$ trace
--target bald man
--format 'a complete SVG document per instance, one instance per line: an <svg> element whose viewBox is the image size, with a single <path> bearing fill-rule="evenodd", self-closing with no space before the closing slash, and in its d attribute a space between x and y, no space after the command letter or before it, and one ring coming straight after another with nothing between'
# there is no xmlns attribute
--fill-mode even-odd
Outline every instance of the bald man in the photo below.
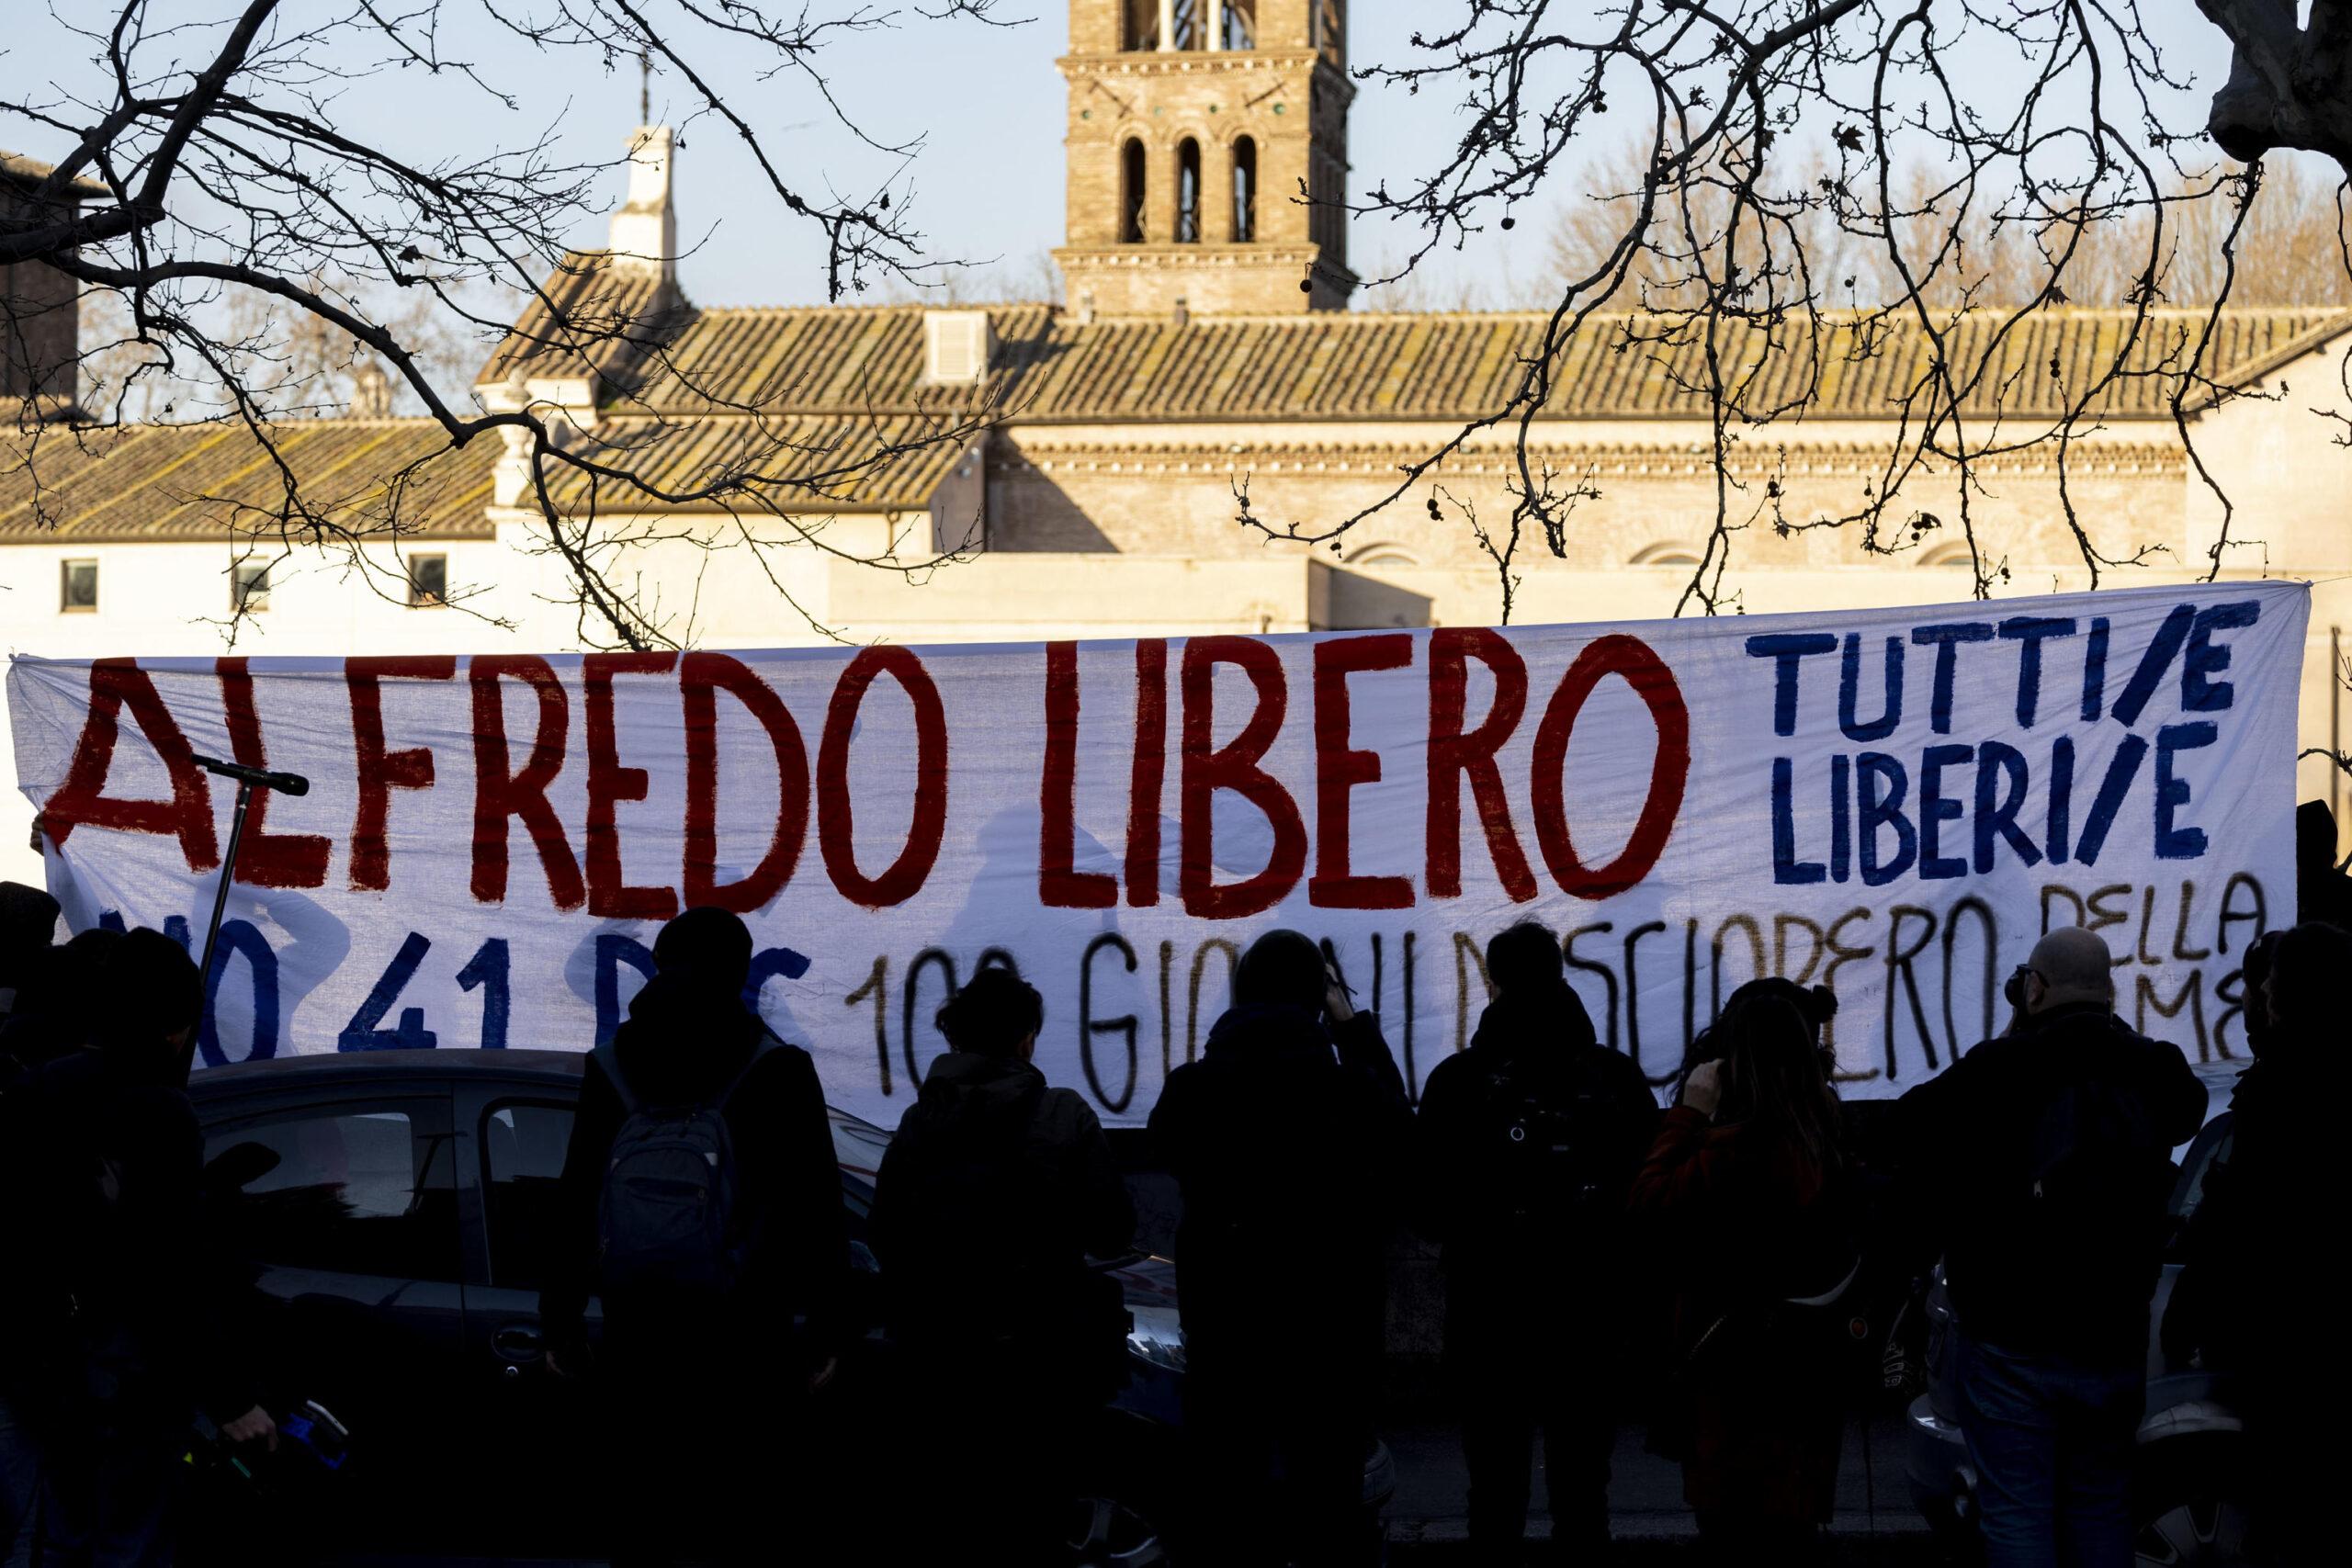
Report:
<svg viewBox="0 0 2352 1568"><path fill-rule="evenodd" d="M2169 1151L2200 1130L2208 1099L2178 1047L2142 1037L2114 1016L2113 958L2094 931L2066 927L2046 933L2011 976L2007 991L2020 1018L2007 1035L1980 1044L1893 1105L1871 1142L1932 1191L1954 1321L1961 1420L1975 1472L1987 1568L2131 1568L2130 1460L2144 1402L2149 1299L2157 1281L2171 1175Z"/></svg>

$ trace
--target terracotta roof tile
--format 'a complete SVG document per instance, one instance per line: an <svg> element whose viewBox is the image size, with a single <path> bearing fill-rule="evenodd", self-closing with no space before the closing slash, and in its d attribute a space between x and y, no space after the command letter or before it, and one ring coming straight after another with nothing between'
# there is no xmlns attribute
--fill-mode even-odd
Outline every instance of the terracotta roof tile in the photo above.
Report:
<svg viewBox="0 0 2352 1568"><path fill-rule="evenodd" d="M605 381L600 397L625 391L642 355L673 333L687 310L683 298L649 268L619 262L606 252L589 252L569 255L495 349L476 378L476 386L493 385L518 378L570 376L592 369Z"/></svg>
<svg viewBox="0 0 2352 1568"><path fill-rule="evenodd" d="M955 438L962 424L920 414L876 418L847 414L771 419L730 415L694 419L618 418L601 423L589 444L574 447L582 457L626 470L656 491L679 493L718 486L741 497L730 509L723 498L694 500L688 510L808 513L923 509L975 442ZM560 507L582 510L591 495L591 478L574 468L550 469L551 488ZM668 510L633 489L606 485L602 491L605 507L630 512Z"/></svg>
<svg viewBox="0 0 2352 1568"><path fill-rule="evenodd" d="M1044 305L990 307L999 344L989 383L979 389L923 386L922 306L684 310L636 388L613 399L615 411L678 416L751 410L770 416L971 412L992 407L1015 423L1152 420L1465 419L1500 408L1521 383L1547 319L1535 313L1196 318L1189 323L1118 318L1084 324ZM1896 417L1931 378L1935 345L1915 321L1826 316L1815 334L1791 326L1770 355L1759 330L1728 324L1715 344L1736 412L1826 419ZM2110 372L2131 315L2128 311L2068 308L2037 312L2009 326L1998 312L1972 312L1945 332L1968 415L2049 418ZM1591 318L1555 367L1546 418L1705 418L1707 343L1697 327L1622 315ZM2200 310L2153 310L2119 376L2092 398L2094 412L2109 418L2163 417L2206 316ZM2319 309L2223 310L2202 373L2228 384L2266 368L2279 355L2352 326L2352 312ZM520 363L509 345L492 366ZM554 363L537 348L528 363Z"/></svg>
<svg viewBox="0 0 2352 1568"><path fill-rule="evenodd" d="M79 430L59 425L0 434L0 541L207 538L275 526L285 488L275 460L243 424L220 423ZM277 451L298 477L306 502L356 531L383 531L397 524L404 536L486 537L496 443L479 439L462 451L446 451L446 433L431 420L334 420L289 422L275 433ZM397 498L388 488L404 474Z"/></svg>

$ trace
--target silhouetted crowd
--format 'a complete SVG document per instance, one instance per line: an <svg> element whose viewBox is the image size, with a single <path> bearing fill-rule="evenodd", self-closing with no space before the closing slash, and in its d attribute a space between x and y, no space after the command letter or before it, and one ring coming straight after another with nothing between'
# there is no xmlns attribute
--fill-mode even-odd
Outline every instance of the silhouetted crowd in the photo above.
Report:
<svg viewBox="0 0 2352 1568"><path fill-rule="evenodd" d="M1630 1403L1645 1404L1650 1446L1679 1461L1700 1534L1723 1563L1805 1563L1820 1552L1849 1422L1919 1389L1924 1299L1939 1263L1951 1316L1945 1342L1986 1562L1997 1568L2133 1562L2132 1459L2145 1408L2154 1297L2167 1247L2188 1258L2157 1333L2164 1360L2235 1375L2258 1562L2311 1563L2337 1460L2343 1373L2324 1318L2342 1167L2331 1148L2348 1056L2339 998L2352 966L2352 891L2307 812L2298 925L2264 934L2243 957L2243 1021L2255 1060L2236 1081L2233 1129L2183 1236L2167 1235L2177 1150L2206 1124L2207 1093L2177 1046L2142 1036L2117 1016L2110 951L2094 931L2050 930L2007 978L2008 1026L1897 1100L1860 1113L1836 1092L1831 991L1771 978L1740 986L1692 1043L1666 1110L1635 1065L1599 1043L1553 931L1524 922L1487 945L1487 1001L1467 1046L1431 1071L1418 1105L1328 943L1274 930L1250 944L1203 1052L1168 1075L1148 1133L1183 1201L1176 1239L1186 1464L1171 1524L1178 1560L1238 1565L1375 1562L1365 1483L1383 1378L1389 1243L1407 1223L1442 1246L1447 1371L1461 1425L1473 1551L1486 1562L1520 1560L1540 1438L1558 1561L1605 1559L1611 1446ZM549 1368L593 1389L608 1427L581 1505L606 1512L616 1562L846 1561L824 1504L791 1483L823 1464L818 1406L865 1331L829 1118L810 1055L774 1036L744 1001L752 939L735 915L700 908L668 923L625 1023L586 1063L539 1299ZM173 1495L192 1418L235 1444L276 1444L230 1304L252 1279L205 1245L203 1137L184 1085L204 996L186 950L154 931L89 931L51 948L56 905L29 889L0 886L0 1163L6 1164L0 1463L9 1563L170 1562ZM925 1477L922 1498L863 1534L861 1561L1068 1562L1065 1506L1099 1459L1097 1417L1129 1378L1128 1313L1103 1260L1128 1255L1136 1224L1128 1187L1092 1110L1033 1066L1044 1002L1010 969L983 967L937 1013L946 1041L876 1172L866 1229L891 1348L890 1442Z"/></svg>

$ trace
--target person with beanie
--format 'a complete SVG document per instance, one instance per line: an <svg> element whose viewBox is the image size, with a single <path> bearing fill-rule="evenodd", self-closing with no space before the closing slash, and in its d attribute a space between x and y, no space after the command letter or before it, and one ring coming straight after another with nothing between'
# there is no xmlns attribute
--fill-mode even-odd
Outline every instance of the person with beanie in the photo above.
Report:
<svg viewBox="0 0 2352 1568"><path fill-rule="evenodd" d="M1498 934L1486 948L1487 980L1493 992L1468 1046L1431 1070L1419 1111L1423 1191L1430 1195L1427 1226L1442 1246L1446 1291L1445 1364L1460 1407L1473 1551L1481 1562L1515 1562L1525 1537L1534 1438L1543 1433L1555 1552L1598 1553L1608 1545L1608 1486L1620 1392L1611 1382L1626 1333L1628 1191L1658 1123L1657 1102L1637 1064L1599 1044L1585 1006L1566 979L1561 942L1547 929L1530 920Z"/></svg>
<svg viewBox="0 0 2352 1568"><path fill-rule="evenodd" d="M1233 1004L1214 1025L1202 1057L1170 1072L1148 1124L1183 1197L1177 1243L1179 1301L1187 1354L1186 1428L1204 1473L1192 1494L1199 1501L1204 1560L1234 1564L1338 1562L1353 1551L1385 1329L1385 1248L1412 1128L1404 1083L1373 1014L1356 1010L1335 963L1300 932L1274 930L1254 942L1236 966Z"/></svg>

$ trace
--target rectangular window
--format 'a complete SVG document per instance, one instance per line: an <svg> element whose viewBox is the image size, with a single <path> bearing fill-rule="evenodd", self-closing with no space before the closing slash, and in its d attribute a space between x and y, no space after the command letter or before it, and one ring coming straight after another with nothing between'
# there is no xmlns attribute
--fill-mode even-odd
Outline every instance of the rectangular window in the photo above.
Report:
<svg viewBox="0 0 2352 1568"><path fill-rule="evenodd" d="M235 1197L227 1211L241 1253L265 1265L393 1279L454 1282L461 1278L453 1148L448 1134L423 1133L405 1111L345 1109L311 1111L263 1123L214 1132L207 1138L206 1159L217 1182L233 1181Z"/></svg>
<svg viewBox="0 0 2352 1568"><path fill-rule="evenodd" d="M571 1107L512 1102L492 1108L484 1119L482 1139L492 1284L501 1289L537 1290L544 1284L546 1257L554 1234L558 1190L574 1116Z"/></svg>
<svg viewBox="0 0 2352 1568"><path fill-rule="evenodd" d="M413 555L408 558L409 604L413 607L435 607L447 604L448 589L447 560L446 555Z"/></svg>
<svg viewBox="0 0 2352 1568"><path fill-rule="evenodd" d="M270 583L270 565L265 561L240 560L232 567L232 610L240 613L254 613L266 610L269 605Z"/></svg>
<svg viewBox="0 0 2352 1568"><path fill-rule="evenodd" d="M61 564L61 613L94 613L98 607L98 563L94 559L67 559Z"/></svg>

